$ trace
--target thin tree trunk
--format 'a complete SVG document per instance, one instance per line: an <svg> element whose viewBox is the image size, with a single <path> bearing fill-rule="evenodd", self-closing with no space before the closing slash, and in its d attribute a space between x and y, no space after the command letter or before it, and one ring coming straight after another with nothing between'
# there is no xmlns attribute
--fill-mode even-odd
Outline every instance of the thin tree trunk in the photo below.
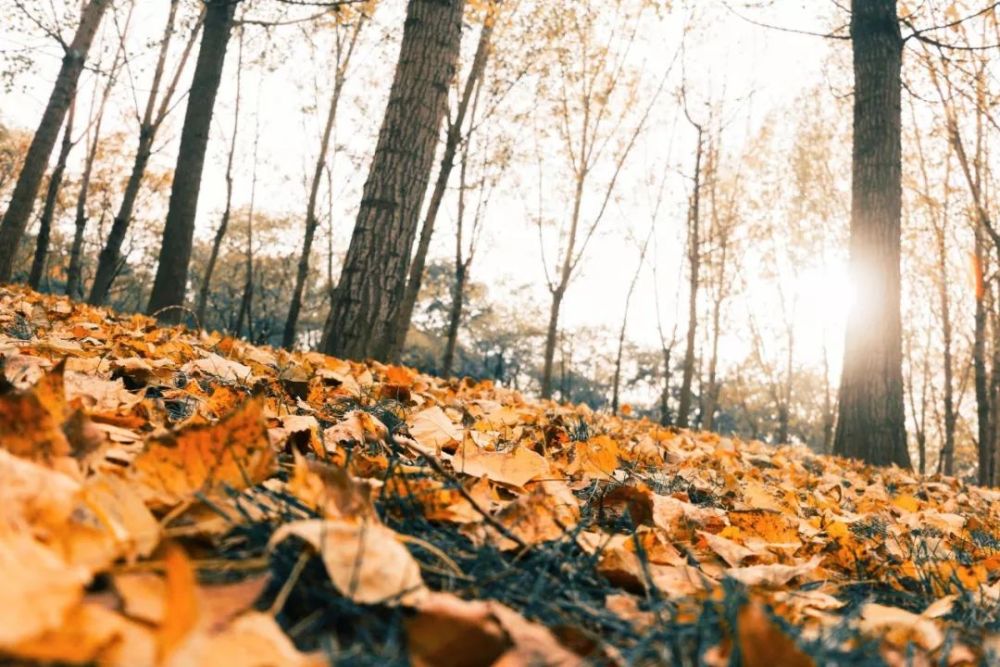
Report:
<svg viewBox="0 0 1000 667"><path fill-rule="evenodd" d="M320 185L327 159L329 146L336 120L341 94L346 77L346 73L361 29L366 19L362 14L355 25L345 55L343 51L340 33L336 35L336 68L334 85L310 189L305 220L306 221L302 248L297 268L296 278L282 337L282 346L287 349L293 349L305 286L308 276L312 245L319 220L316 211Z"/></svg>
<svg viewBox="0 0 1000 667"><path fill-rule="evenodd" d="M157 112L156 104L164 72L170 43L174 30L179 0L171 0L171 5L163 35L150 91L139 130L138 145L131 172L118 209L107 238L98 258L98 266L88 299L90 305L100 305L106 302L115 278L121 267L121 250L130 225L136 203L152 151L156 133L169 112L171 102L186 64L201 28L204 14L199 19L183 51L173 77L166 89Z"/></svg>
<svg viewBox="0 0 1000 667"><path fill-rule="evenodd" d="M398 359L402 351L420 290L427 257L436 221L447 187L458 147L462 140L462 131L473 94L485 71L495 22L495 18L489 17L482 27L476 51L462 93L454 119L449 118L445 145L439 169L413 258L396 328L392 355L394 359Z"/></svg>
<svg viewBox="0 0 1000 667"><path fill-rule="evenodd" d="M552 376L555 350L558 336L558 327L561 305L564 295L563 290L557 289L551 293L552 298L549 321L546 334L542 387L542 398L552 398ZM565 377L565 367L561 374ZM566 361L563 357L563 367Z"/></svg>
<svg viewBox="0 0 1000 667"><path fill-rule="evenodd" d="M130 26L134 4L132 4L108 75L108 79L100 100L93 123L93 129L88 142L88 149L77 200L74 233L67 272L66 295L74 299L83 297L82 275L83 243L87 224L89 220L87 214L87 203L93 170L100 142L101 131L108 100L117 78L118 71L125 53L125 42Z"/></svg>
<svg viewBox="0 0 1000 667"><path fill-rule="evenodd" d="M902 42L896 9L896 0L852 0L851 32L855 80L850 259L853 275L865 282L856 286L859 296L849 314L839 399L839 415L833 451L838 454L878 465L896 464L909 469L911 460L907 449L903 395L900 296L901 142L901 80Z"/></svg>
<svg viewBox="0 0 1000 667"><path fill-rule="evenodd" d="M695 364L695 353L698 313L697 313L700 264L700 208L701 166L704 148L702 126L690 121L697 131L694 179L690 201L688 216L688 244L689 284L688 322L685 353L682 371L682 383L680 391L677 425L682 428L688 428L692 401L692 386Z"/></svg>
<svg viewBox="0 0 1000 667"><path fill-rule="evenodd" d="M442 373L443 377L449 377L452 372L457 344L457 338L461 321L466 283L467 263L457 264L455 280L453 287L452 302L450 309L446 345L442 363Z"/></svg>
<svg viewBox="0 0 1000 667"><path fill-rule="evenodd" d="M51 230L59 193L62 183L68 158L71 151L75 144L72 138L75 112L75 100L71 104L66 119L66 125L60 150L55 166L50 177L44 207L42 212L33 260L29 278L29 286L35 290L39 289L44 272L50 243Z"/></svg>
<svg viewBox="0 0 1000 667"><path fill-rule="evenodd" d="M779 425L776 444L788 444L790 434L790 415L794 374L794 348L795 342L793 326L787 326L786 333L788 342L784 383L781 393L781 402L779 408Z"/></svg>
<svg viewBox="0 0 1000 667"><path fill-rule="evenodd" d="M991 409L988 393L988 381L986 363L986 314L983 266L984 255L982 233L978 224L975 229L975 264L976 296L974 319L974 342L973 351L974 383L977 411L978 483L986 486L989 476L987 465L991 443Z"/></svg>
<svg viewBox="0 0 1000 667"><path fill-rule="evenodd" d="M832 454L833 441L835 421L835 409L833 403L831 382L829 376L830 372L828 351L824 335L824 343L822 347L823 375L823 454Z"/></svg>
<svg viewBox="0 0 1000 667"><path fill-rule="evenodd" d="M246 318L248 331L247 340L253 342L254 336L254 326L252 312L254 269L253 238L253 225L255 209L257 178L258 153L260 134L259 124L260 120L259 99L258 97L258 107L255 119L255 133L253 155L253 164L250 201L249 206L247 224L245 284L241 299L238 318L234 335L239 336L242 329L244 318ZM258 85L258 96L260 89Z"/></svg>
<svg viewBox="0 0 1000 667"><path fill-rule="evenodd" d="M234 179L233 174L234 161L236 153L242 95L242 82L244 39L244 34L241 29L238 41L238 53L236 73L236 90L233 123L225 175L226 189L226 196L224 208L219 225L214 236L204 275L200 284L196 313L199 323L204 327L208 298L210 294L211 284L221 247L227 231L231 216Z"/></svg>
<svg viewBox="0 0 1000 667"><path fill-rule="evenodd" d="M56 143L67 112L75 95L77 86L88 52L106 9L111 5L111 0L89 0L82 11L79 25L72 41L65 49L64 57L50 97L28 150L6 212L0 225L0 283L10 282L12 276L15 258L30 217L53 149Z"/></svg>
<svg viewBox="0 0 1000 667"><path fill-rule="evenodd" d="M237 4L232 0L206 0L206 11L201 44L190 91L158 262L157 271L146 313L159 315L164 322L179 322L180 314L176 307L184 304L200 187L212 117Z"/></svg>
<svg viewBox="0 0 1000 667"><path fill-rule="evenodd" d="M400 54L386 111L355 227L328 318L326 352L339 357L389 359L393 352L395 334L422 203L430 176L441 123L447 112L447 92L459 53L464 0L409 0Z"/></svg>
<svg viewBox="0 0 1000 667"><path fill-rule="evenodd" d="M619 411L620 383L625 336L631 302L652 236L655 229L655 215L654 220L640 249L639 259L627 290L622 319L619 333L612 387L612 414L617 415Z"/></svg>

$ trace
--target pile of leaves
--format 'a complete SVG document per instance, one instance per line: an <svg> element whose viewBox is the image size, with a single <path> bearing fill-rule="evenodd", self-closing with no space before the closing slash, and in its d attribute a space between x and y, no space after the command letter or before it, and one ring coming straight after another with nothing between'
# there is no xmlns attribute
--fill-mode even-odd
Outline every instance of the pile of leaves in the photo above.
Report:
<svg viewBox="0 0 1000 667"><path fill-rule="evenodd" d="M0 657L20 664L213 665L412 664L416 665L737 664L756 666L831 664L983 664L1000 659L1000 493L942 477L921 477L900 469L876 469L794 447L775 448L524 397L488 382L432 378L401 367L256 347L223 335L159 326L150 317L121 315L12 287L0 288L0 562Z"/></svg>

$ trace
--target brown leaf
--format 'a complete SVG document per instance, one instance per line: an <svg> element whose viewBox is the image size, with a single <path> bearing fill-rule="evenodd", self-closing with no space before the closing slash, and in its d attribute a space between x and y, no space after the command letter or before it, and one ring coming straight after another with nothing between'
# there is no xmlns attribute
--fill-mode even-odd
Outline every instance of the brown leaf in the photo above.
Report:
<svg viewBox="0 0 1000 667"><path fill-rule="evenodd" d="M393 531L373 521L354 521L339 519L324 520L305 520L281 525L271 538L271 546L275 545L294 535L307 542L320 554L332 583L341 594L358 603L366 604L415 605L428 593L422 581L419 566Z"/></svg>
<svg viewBox="0 0 1000 667"><path fill-rule="evenodd" d="M741 664L745 667L815 667L815 662L798 647L796 643L779 628L770 617L764 607L759 602L750 602L739 611L737 619L737 637L740 650Z"/></svg>

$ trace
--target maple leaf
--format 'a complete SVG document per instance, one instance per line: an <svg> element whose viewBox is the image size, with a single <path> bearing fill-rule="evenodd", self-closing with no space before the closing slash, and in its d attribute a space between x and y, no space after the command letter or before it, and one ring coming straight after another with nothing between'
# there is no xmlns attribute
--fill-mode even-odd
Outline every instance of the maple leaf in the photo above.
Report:
<svg viewBox="0 0 1000 667"><path fill-rule="evenodd" d="M132 466L132 481L150 507L171 507L194 498L198 494L210 495L221 492L226 488L242 489L266 479L273 471L274 453L268 442L261 403L254 399L216 424L191 426L178 432L152 438L147 442L145 451L136 458Z"/></svg>

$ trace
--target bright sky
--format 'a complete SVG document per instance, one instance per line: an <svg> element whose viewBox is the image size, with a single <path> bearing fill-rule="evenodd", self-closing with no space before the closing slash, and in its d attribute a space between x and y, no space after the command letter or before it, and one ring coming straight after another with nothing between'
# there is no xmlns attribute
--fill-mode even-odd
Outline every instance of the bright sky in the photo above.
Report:
<svg viewBox="0 0 1000 667"><path fill-rule="evenodd" d="M625 294L638 255L637 242L649 225L650 180L656 181L665 165L672 170L657 229L661 307L669 331L674 317L683 318L686 289L679 286L688 183L693 161L693 133L683 119L678 123L673 95L665 95L656 129L641 141L618 191L620 202L611 207L564 302L563 325L618 328ZM274 71L257 68L244 75L244 111L235 200L237 207L249 201L255 109L260 111L260 134L257 205L270 212L299 214L304 207L306 174L310 172L320 131L318 113L302 113L309 106L325 110L329 75L324 69L326 46L311 52L297 27L275 30L276 48L268 60ZM685 69L694 97L718 96L722 84L745 120L727 135L727 152L737 154L748 133L769 113L793 115L796 96L825 80L830 49L848 48L844 44L756 27L731 14L717 0L697 0L697 11L711 18L711 30L690 34L686 46ZM373 146L398 47L401 3L385 0L356 54L338 124L338 143L344 150L335 159L335 246L342 251L346 246L365 171L364 159ZM524 201L524 188L500 187L487 216L487 233L473 270L475 278L489 285L530 285L540 304L549 304L540 262L537 230L526 216L535 203ZM803 267L785 278L790 293L798 291L796 317L801 361L818 365L824 340L828 341L833 374L838 372L847 291L843 261L833 259ZM220 94L199 212L198 233L205 238L213 233L224 198L224 150L231 132L235 79L236 43L229 54L226 80ZM58 63L51 46L32 71L18 80L19 86L0 103L0 121L32 128L40 114ZM761 20L792 27L826 30L831 6L813 1L776 0L770 10L740 10ZM644 345L658 346L652 274L647 264L637 289L628 333L631 340ZM685 12L676 9L662 39L646 44L643 57L653 71L673 58ZM160 32L167 3L141 2L133 21L134 39L155 40ZM439 256L451 256L453 243L450 228L454 206L446 208L432 252ZM169 143L159 158L161 167L170 168L183 107L179 107L163 137ZM742 359L749 344L745 332L734 332L723 340L723 358ZM152 56L149 52L132 63L141 105ZM0 30L0 49L46 44L42 38L25 44L23 36ZM247 52L259 52L263 33L248 33ZM107 125L132 130L132 117L121 114ZM737 308L764 307L772 297L762 294ZM120 96L114 107L131 113L128 96ZM288 239L292 247L299 243L297 230Z"/></svg>

